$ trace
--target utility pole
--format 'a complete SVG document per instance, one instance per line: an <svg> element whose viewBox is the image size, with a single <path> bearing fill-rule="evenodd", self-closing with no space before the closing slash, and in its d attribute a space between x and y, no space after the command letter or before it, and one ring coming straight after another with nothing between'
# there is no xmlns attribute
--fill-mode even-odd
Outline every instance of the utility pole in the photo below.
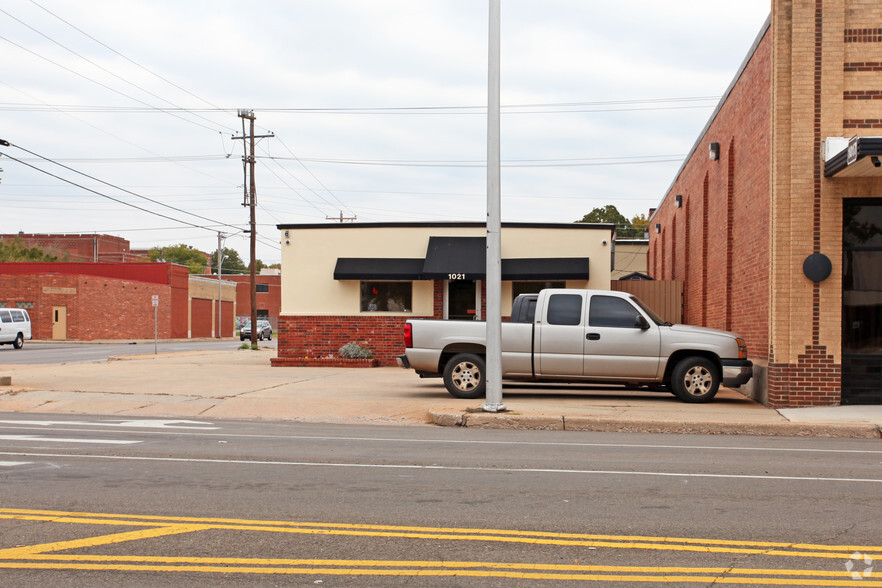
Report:
<svg viewBox="0 0 882 588"><path fill-rule="evenodd" d="M357 216L355 217L345 217L344 218L343 213L341 209L339 218L337 217L326 217L326 220L339 220L341 224L345 221L353 221L357 220Z"/></svg>
<svg viewBox="0 0 882 588"><path fill-rule="evenodd" d="M255 148L255 138L272 138L274 134L255 136L254 127L256 118L253 111L249 109L239 109L238 116L242 118L243 132L243 137L232 137L235 139L250 140L246 143L242 143L246 146L246 154L242 157L249 180L246 184L245 200L242 206L250 206L249 232L250 236L250 296L251 346L257 346L257 324L256 313L257 309L256 296L256 191L255 168L256 159L254 154ZM250 121L250 130L246 136L245 123L246 118Z"/></svg>
<svg viewBox="0 0 882 588"><path fill-rule="evenodd" d="M218 288L217 317L216 338L222 338L222 277L222 239L225 237L219 230L218 235L217 260Z"/></svg>

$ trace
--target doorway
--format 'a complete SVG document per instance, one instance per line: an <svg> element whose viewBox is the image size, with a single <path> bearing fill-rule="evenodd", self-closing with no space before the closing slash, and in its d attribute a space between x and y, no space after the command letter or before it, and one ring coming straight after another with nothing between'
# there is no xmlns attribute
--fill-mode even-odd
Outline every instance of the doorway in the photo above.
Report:
<svg viewBox="0 0 882 588"><path fill-rule="evenodd" d="M845 199L843 225L843 301L842 324L842 404L882 404L882 270L882 198L866 199Z"/></svg>
<svg viewBox="0 0 882 588"><path fill-rule="evenodd" d="M480 315L477 302L477 285L476 281L467 280L447 281L447 314L446 318L454 320L480 320Z"/></svg>
<svg viewBox="0 0 882 588"><path fill-rule="evenodd" d="M67 339L67 306L52 306L52 339Z"/></svg>

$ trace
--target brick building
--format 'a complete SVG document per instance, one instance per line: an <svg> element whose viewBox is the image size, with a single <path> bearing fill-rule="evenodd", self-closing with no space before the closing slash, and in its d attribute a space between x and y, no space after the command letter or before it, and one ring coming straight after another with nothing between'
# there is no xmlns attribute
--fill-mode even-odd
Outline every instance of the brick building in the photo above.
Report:
<svg viewBox="0 0 882 588"><path fill-rule="evenodd" d="M63 261L116 262L144 261L150 258L144 251L135 251L131 250L129 241L124 238L101 234L28 234L21 232L17 234L8 234L0 235L0 241L11 241L17 238L28 248L40 247L45 254L54 256Z"/></svg>
<svg viewBox="0 0 882 588"><path fill-rule="evenodd" d="M650 221L649 273L655 278L683 280L685 322L733 330L746 337L755 369L754 381L742 389L771 407L882 403L882 222L882 139L875 138L882 128L882 6L877 0L817 0L813 2L773 0L771 16Z"/></svg>
<svg viewBox="0 0 882 588"><path fill-rule="evenodd" d="M223 281L219 288L217 279L208 279L202 276L190 276L186 267L169 263L86 263L36 262L32 263L0 263L0 306L27 308L32 320L33 338L38 339L94 340L101 339L154 339L154 325L157 337L164 339L216 336L218 304L220 298L222 336L234 336L235 284ZM158 297L158 306L154 312L153 296Z"/></svg>
<svg viewBox="0 0 882 588"><path fill-rule="evenodd" d="M272 326L274 331L278 329L278 319L281 309L281 275L277 273L266 274L262 272L256 276L256 290L257 316L258 320L268 320ZM236 308L237 312L236 321L238 327L250 321L251 298L250 293L250 275L225 275L222 279L236 283Z"/></svg>
<svg viewBox="0 0 882 588"><path fill-rule="evenodd" d="M408 318L479 319L486 314L485 245L486 225L478 223L362 223L354 224L278 225L282 235L282 293L278 335L278 353L271 363L277 366L318 364L337 355L339 348L351 342L370 348L381 365L395 365L395 356L404 352L403 325ZM502 314L510 316L512 299L519 293L539 291L542 287L563 287L609 289L614 239L614 224L538 224L504 223L501 231L502 279Z"/></svg>

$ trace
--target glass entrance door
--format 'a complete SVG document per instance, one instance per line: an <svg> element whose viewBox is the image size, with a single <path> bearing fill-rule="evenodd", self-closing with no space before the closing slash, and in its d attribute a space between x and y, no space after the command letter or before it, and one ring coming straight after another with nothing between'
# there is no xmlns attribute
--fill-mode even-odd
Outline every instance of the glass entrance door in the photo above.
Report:
<svg viewBox="0 0 882 588"><path fill-rule="evenodd" d="M842 382L842 404L882 404L882 198L867 199L845 199L844 204L843 243Z"/></svg>
<svg viewBox="0 0 882 588"><path fill-rule="evenodd" d="M476 282L468 280L448 281L448 309L447 318L457 320L475 320L477 316L476 293Z"/></svg>

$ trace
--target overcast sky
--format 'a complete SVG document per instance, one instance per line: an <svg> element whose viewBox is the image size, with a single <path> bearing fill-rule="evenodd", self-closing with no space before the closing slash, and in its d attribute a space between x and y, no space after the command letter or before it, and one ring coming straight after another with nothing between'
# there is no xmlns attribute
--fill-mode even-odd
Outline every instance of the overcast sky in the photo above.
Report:
<svg viewBox="0 0 882 588"><path fill-rule="evenodd" d="M207 252L216 249L218 230L230 236L225 242L248 261L247 209L243 207L243 149L241 109L253 109L259 134L276 134L259 142L257 172L258 257L269 264L280 260L278 224L331 222L327 217L356 217L361 222L418 221L483 221L486 217L487 2L483 0L88 0L3 0L0 7L0 138L14 144L0 151L23 162L0 156L0 233L104 233L125 237L138 249L184 242ZM504 221L573 222L596 207L614 204L628 219L658 204L769 15L770 0L706 1L502 0L501 94L502 110L502 217Z"/></svg>

